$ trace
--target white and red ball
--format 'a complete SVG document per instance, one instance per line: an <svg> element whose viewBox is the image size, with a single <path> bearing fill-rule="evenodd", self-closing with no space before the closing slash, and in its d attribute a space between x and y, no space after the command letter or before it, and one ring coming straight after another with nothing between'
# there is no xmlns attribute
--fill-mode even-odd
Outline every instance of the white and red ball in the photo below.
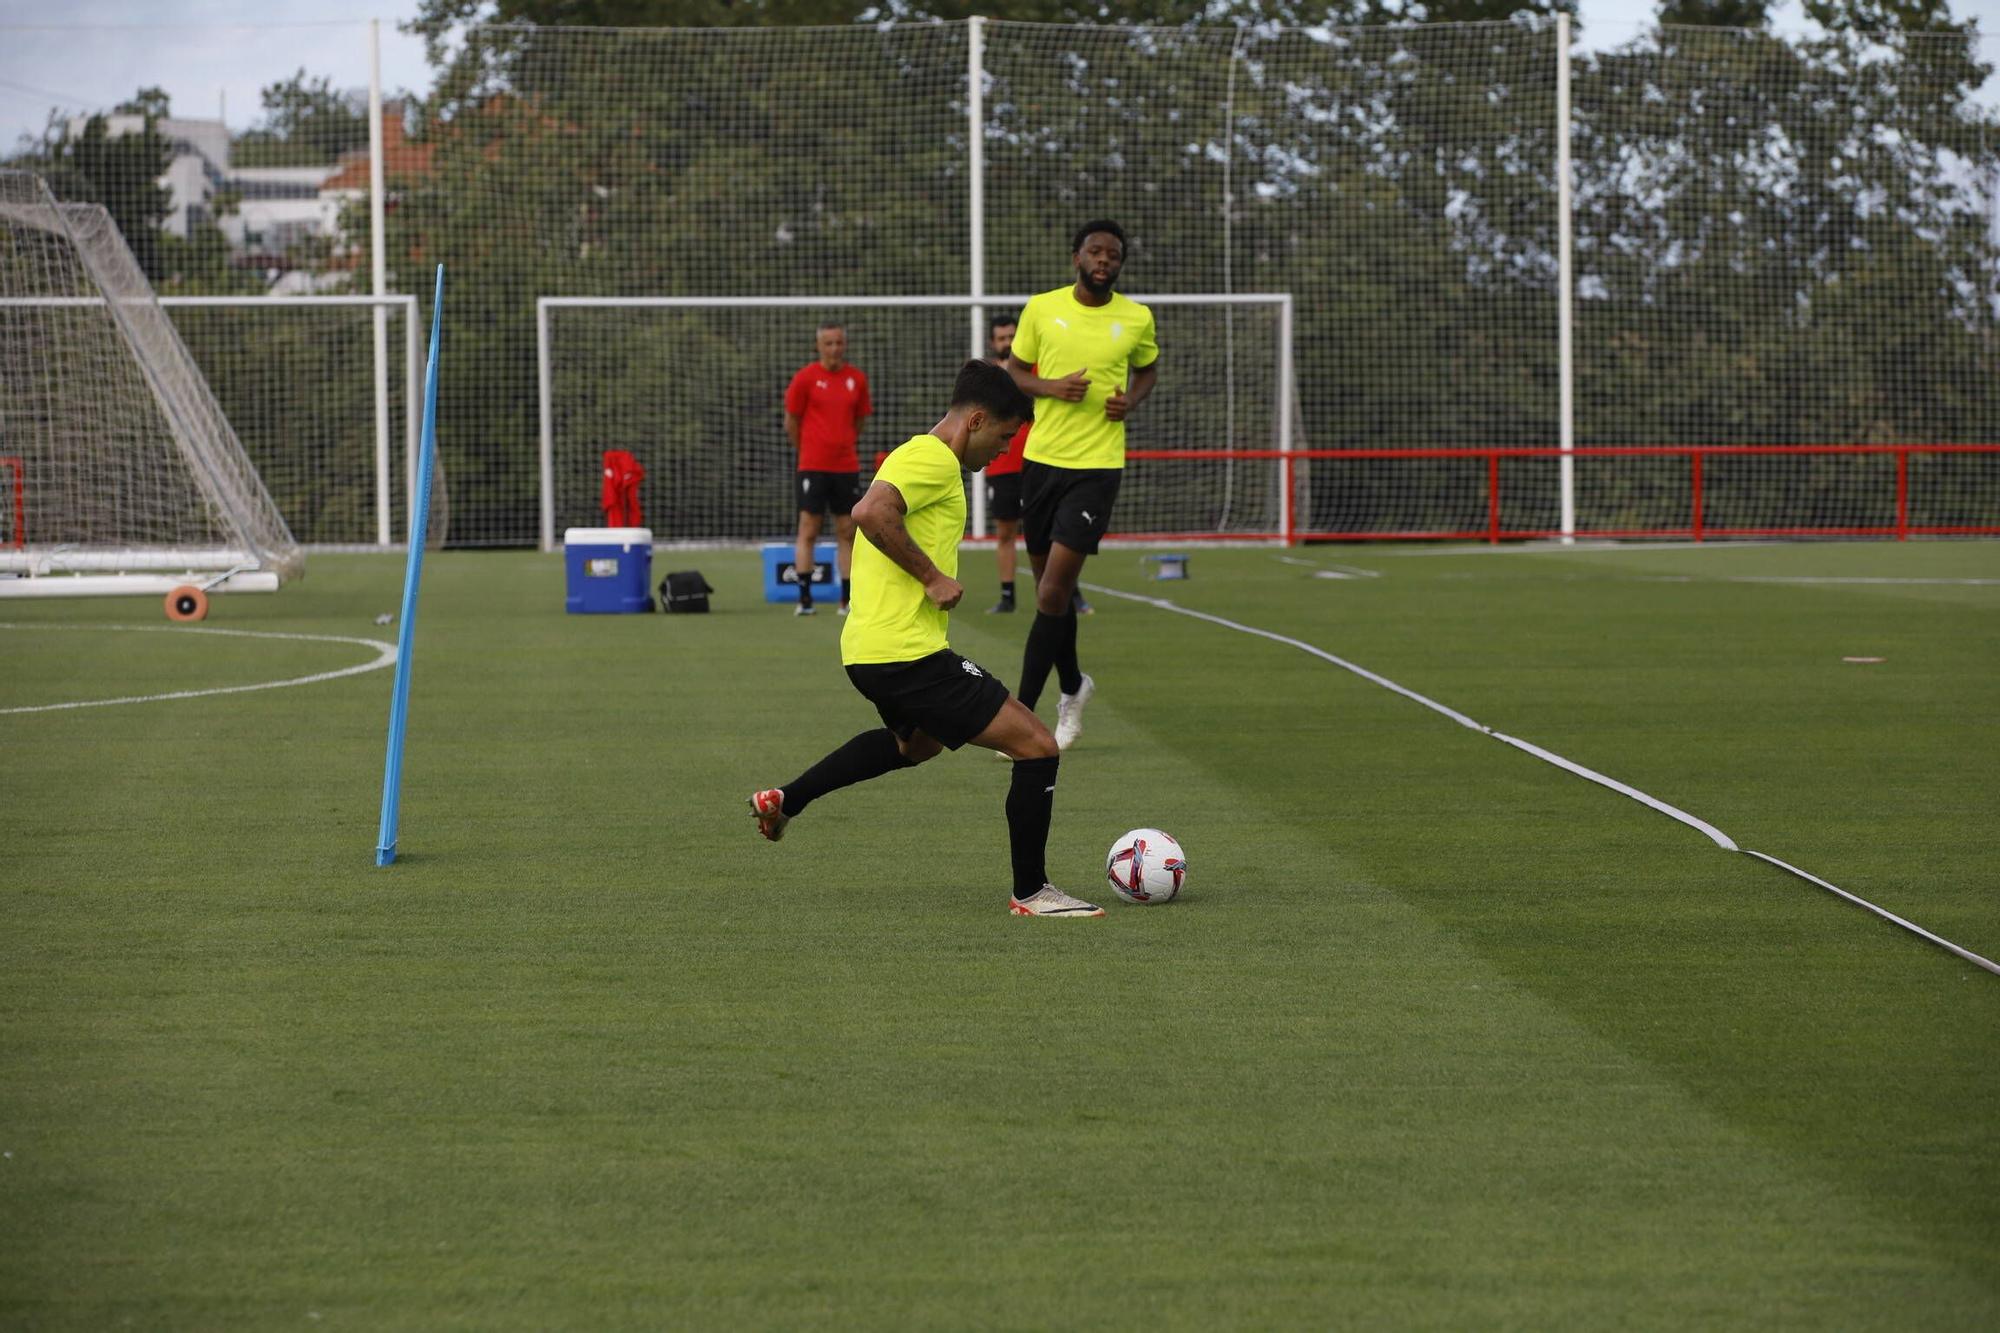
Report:
<svg viewBox="0 0 2000 1333"><path fill-rule="evenodd" d="M1186 883L1187 863L1185 853L1176 839L1157 828L1140 828L1123 835L1111 846L1106 865L1107 880L1119 897L1133 904L1152 905L1170 901L1180 893Z"/></svg>

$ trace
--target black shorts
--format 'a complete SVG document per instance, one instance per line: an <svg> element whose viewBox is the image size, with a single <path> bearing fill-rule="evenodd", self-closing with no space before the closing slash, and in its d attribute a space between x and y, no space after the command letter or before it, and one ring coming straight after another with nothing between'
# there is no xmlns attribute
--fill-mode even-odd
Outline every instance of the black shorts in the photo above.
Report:
<svg viewBox="0 0 2000 1333"><path fill-rule="evenodd" d="M1122 469L1072 469L1025 461L1022 472L1024 544L1031 555L1045 554L1055 541L1086 555L1095 554L1108 528L1123 474Z"/></svg>
<svg viewBox="0 0 2000 1333"><path fill-rule="evenodd" d="M1022 514L1022 485L1020 473L1016 472L987 477L987 511L990 519L1002 521L1018 521Z"/></svg>
<svg viewBox="0 0 2000 1333"><path fill-rule="evenodd" d="M800 513L849 515L860 495L859 473L850 472L815 471L797 471L795 486Z"/></svg>
<svg viewBox="0 0 2000 1333"><path fill-rule="evenodd" d="M875 705L885 725L904 741L919 729L954 751L990 726L1010 696L1006 686L982 668L946 648L911 662L849 665L845 670L858 691Z"/></svg>

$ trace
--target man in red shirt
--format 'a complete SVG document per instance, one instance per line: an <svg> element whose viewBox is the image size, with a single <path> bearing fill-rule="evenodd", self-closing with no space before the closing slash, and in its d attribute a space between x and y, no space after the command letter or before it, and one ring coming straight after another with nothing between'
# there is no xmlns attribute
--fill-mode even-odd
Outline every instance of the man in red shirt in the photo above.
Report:
<svg viewBox="0 0 2000 1333"><path fill-rule="evenodd" d="M816 333L817 360L801 369L792 379L784 397L786 431L799 456L795 483L799 512L794 566L800 594L796 615L814 615L811 575L815 568L813 549L828 511L834 515L838 573L841 580L840 615L848 614L854 523L851 512L858 495L859 462L858 441L862 421L873 412L866 375L845 361L846 333L839 323L826 323Z"/></svg>
<svg viewBox="0 0 2000 1333"><path fill-rule="evenodd" d="M1032 424L1032 418L1021 425L1004 453L985 468L987 492L987 515L994 523L1001 598L987 613L1013 613L1016 609L1015 595L1016 547L1022 513L1020 476L1025 446ZM988 360L1001 366L1007 363L1018 321L1011 313L1000 313L990 319Z"/></svg>

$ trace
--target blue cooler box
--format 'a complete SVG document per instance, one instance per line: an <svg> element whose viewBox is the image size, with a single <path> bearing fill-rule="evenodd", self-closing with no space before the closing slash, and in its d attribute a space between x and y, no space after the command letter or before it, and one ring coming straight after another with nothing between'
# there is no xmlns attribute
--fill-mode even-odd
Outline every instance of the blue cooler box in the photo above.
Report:
<svg viewBox="0 0 2000 1333"><path fill-rule="evenodd" d="M570 528L564 534L564 554L567 578L566 610L570 613L630 613L651 611L650 580L652 533L646 528Z"/></svg>
<svg viewBox="0 0 2000 1333"><path fill-rule="evenodd" d="M761 547L766 603L796 603L799 597L795 573L796 544L792 542L770 542ZM816 544L813 552L815 564L812 580L815 601L839 602L839 591L835 543L828 541Z"/></svg>

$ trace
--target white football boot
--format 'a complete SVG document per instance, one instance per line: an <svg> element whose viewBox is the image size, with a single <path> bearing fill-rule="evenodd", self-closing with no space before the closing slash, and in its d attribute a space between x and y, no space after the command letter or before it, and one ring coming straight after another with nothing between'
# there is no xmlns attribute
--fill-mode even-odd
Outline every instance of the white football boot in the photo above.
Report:
<svg viewBox="0 0 2000 1333"><path fill-rule="evenodd" d="M1057 724L1054 730L1054 736L1060 750L1067 751L1081 734L1083 710L1094 695L1094 679L1087 674L1083 674L1078 692L1074 694L1061 694L1058 701Z"/></svg>
<svg viewBox="0 0 2000 1333"><path fill-rule="evenodd" d="M1026 899L1009 898L1010 913L1018 916L1100 918L1105 914L1101 908L1065 893L1046 882L1040 891Z"/></svg>

